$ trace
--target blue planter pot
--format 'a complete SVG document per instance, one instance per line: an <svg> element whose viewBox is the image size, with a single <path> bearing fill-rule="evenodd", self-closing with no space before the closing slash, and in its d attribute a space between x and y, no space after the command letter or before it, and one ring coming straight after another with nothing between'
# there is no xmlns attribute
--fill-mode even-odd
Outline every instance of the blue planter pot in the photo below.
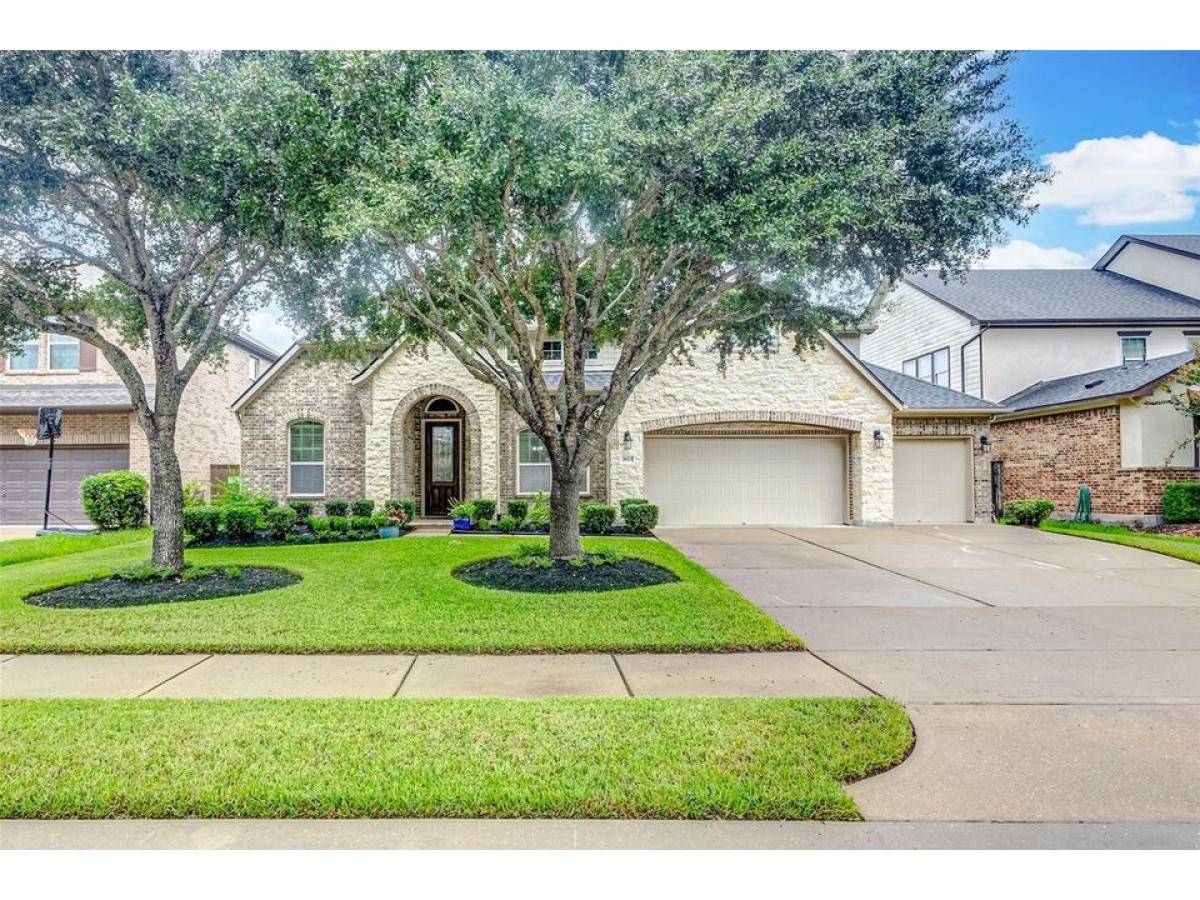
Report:
<svg viewBox="0 0 1200 900"><path fill-rule="evenodd" d="M457 530L470 530L472 523L470 518L465 517L461 518L457 518L453 519L453 527Z"/></svg>
<svg viewBox="0 0 1200 900"><path fill-rule="evenodd" d="M399 536L400 531L399 526L392 525L394 526L388 526L380 527L378 531L380 538L395 538Z"/></svg>

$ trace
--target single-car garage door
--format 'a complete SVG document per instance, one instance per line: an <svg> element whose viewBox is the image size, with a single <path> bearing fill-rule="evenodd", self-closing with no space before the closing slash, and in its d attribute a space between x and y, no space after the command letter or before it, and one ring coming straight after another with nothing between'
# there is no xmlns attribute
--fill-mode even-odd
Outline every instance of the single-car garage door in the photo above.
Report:
<svg viewBox="0 0 1200 900"><path fill-rule="evenodd" d="M748 437L685 437L647 436L645 447L645 481L647 497L659 506L661 525L808 525L843 524L847 518L846 439L828 436Z"/></svg>
<svg viewBox="0 0 1200 900"><path fill-rule="evenodd" d="M894 456L895 519L898 523L932 522L962 522L972 520L971 485L972 480L970 442L964 439L932 439L902 438L895 441Z"/></svg>
<svg viewBox="0 0 1200 900"><path fill-rule="evenodd" d="M45 447L27 448L0 448L0 524L42 524L48 452ZM87 525L88 521L81 508L79 489L80 482L87 476L106 471L127 469L129 464L129 447L56 447L55 452L51 501L51 524L63 524L61 519L73 525Z"/></svg>

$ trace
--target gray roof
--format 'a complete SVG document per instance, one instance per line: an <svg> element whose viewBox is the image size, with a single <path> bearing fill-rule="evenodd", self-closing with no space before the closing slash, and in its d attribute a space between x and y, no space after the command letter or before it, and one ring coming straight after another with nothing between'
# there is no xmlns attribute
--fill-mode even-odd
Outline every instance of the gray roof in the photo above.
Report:
<svg viewBox="0 0 1200 900"><path fill-rule="evenodd" d="M964 278L944 282L933 272L905 277L907 283L981 323L1098 322L1127 323L1168 321L1200 324L1200 301L1110 272L1091 269L1073 270L977 270L968 272Z"/></svg>
<svg viewBox="0 0 1200 900"><path fill-rule="evenodd" d="M0 383L0 411L17 411L34 410L41 406L53 406L71 410L106 410L119 411L132 409L130 397L124 384L20 384L12 385ZM148 384L147 389L149 399L153 402L153 384Z"/></svg>
<svg viewBox="0 0 1200 900"><path fill-rule="evenodd" d="M244 334L232 334L227 334L227 340L239 346L257 356L273 362L280 357L280 353Z"/></svg>
<svg viewBox="0 0 1200 900"><path fill-rule="evenodd" d="M598 391L608 386L611 380L612 370L590 370L585 370L585 389ZM562 381L562 370L545 370L543 374L546 385L551 389L556 389Z"/></svg>
<svg viewBox="0 0 1200 900"><path fill-rule="evenodd" d="M1001 411L997 405L977 397L915 378L890 369L868 363L863 363L870 372L908 408L918 410L954 409L954 410L973 409Z"/></svg>
<svg viewBox="0 0 1200 900"><path fill-rule="evenodd" d="M1143 363L1108 368L1037 383L1005 399L1001 405L1013 411L1020 411L1061 406L1101 399L1108 399L1148 393L1156 384L1193 358L1193 352L1186 352L1150 359Z"/></svg>

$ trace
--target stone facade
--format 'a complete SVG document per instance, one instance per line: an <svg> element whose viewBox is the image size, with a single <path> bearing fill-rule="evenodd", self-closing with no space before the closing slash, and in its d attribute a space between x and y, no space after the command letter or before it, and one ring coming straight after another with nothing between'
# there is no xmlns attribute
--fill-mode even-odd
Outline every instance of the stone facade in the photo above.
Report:
<svg viewBox="0 0 1200 900"><path fill-rule="evenodd" d="M1055 517L1071 517L1080 484L1091 489L1093 512L1099 518L1155 520L1161 516L1161 487L1171 481L1200 481L1200 468L1121 468L1120 406L1111 405L992 424L993 457L1004 462L1004 494L1006 501L1021 499L1050 499L1055 505Z"/></svg>
<svg viewBox="0 0 1200 900"><path fill-rule="evenodd" d="M925 416L919 417L897 416L896 421L896 437L966 437L970 439L972 449L974 514L977 522L989 522L992 518L992 489L991 466L993 451L983 449L980 438L992 434L988 417L965 418Z"/></svg>
<svg viewBox="0 0 1200 900"><path fill-rule="evenodd" d="M895 406L839 351L827 345L798 355L788 351L770 357L733 360L723 373L712 354L695 353L691 364L668 365L636 389L589 474L589 496L614 503L625 497L645 495L643 455L645 435L671 433L796 433L845 435L848 453L848 520L854 523L886 524L893 520L893 443L895 435L966 435L976 443L975 500L979 518L990 516L990 467L986 458L978 458L978 436L987 429L986 418L897 418ZM411 496L420 499L423 480L420 424L429 399L446 396L460 407L463 425L463 478L465 497L487 496L505 500L515 496L517 483L517 436L525 424L494 388L475 380L448 351L432 344L425 352L394 350L355 375L349 365L330 363L307 365L299 358L285 365L276 378L266 383L239 409L243 436L243 471L250 486L284 498L287 484L287 424L299 418L327 421L327 496L386 498ZM883 433L882 447L875 447L874 431Z"/></svg>

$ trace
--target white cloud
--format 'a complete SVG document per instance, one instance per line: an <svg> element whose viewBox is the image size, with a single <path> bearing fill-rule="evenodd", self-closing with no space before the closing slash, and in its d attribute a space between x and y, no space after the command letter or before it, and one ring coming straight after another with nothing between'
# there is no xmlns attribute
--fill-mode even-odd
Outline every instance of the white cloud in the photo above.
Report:
<svg viewBox="0 0 1200 900"><path fill-rule="evenodd" d="M1004 269L1050 269L1089 268L1108 248L1109 244L1100 244L1087 251L1079 252L1063 247L1045 247L1024 239L1017 239L996 248L979 264L977 268Z"/></svg>
<svg viewBox="0 0 1200 900"><path fill-rule="evenodd" d="M242 330L252 338L281 353L288 348L297 336L297 332L289 325L281 320L282 314L278 308L268 306L249 313Z"/></svg>
<svg viewBox="0 0 1200 900"><path fill-rule="evenodd" d="M1179 143L1149 131L1141 137L1125 136L1080 141L1071 150L1049 154L1044 158L1055 174L1054 181L1039 192L1038 200L1044 207L1058 207L1080 211L1078 221L1083 224L1116 225L1129 223L1183 221L1194 217L1200 196L1200 144Z"/></svg>

